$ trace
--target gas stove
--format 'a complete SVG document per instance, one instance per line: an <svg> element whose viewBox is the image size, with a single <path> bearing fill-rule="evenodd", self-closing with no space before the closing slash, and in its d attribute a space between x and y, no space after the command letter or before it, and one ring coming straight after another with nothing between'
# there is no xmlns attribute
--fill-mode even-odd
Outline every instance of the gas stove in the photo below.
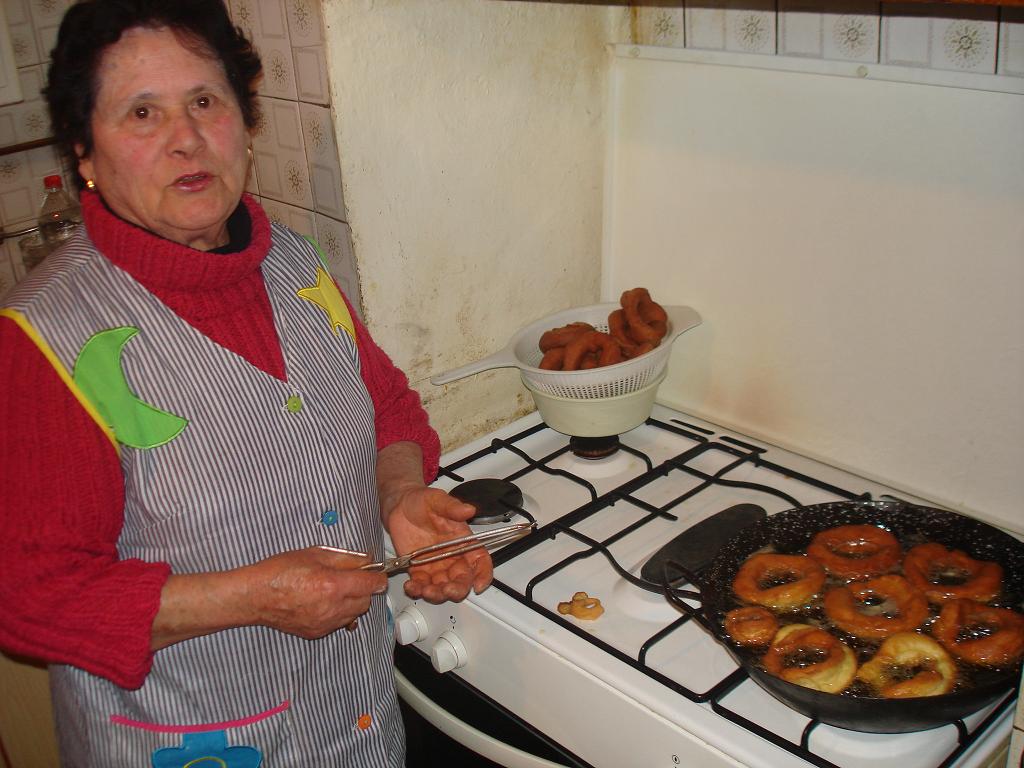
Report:
<svg viewBox="0 0 1024 768"><path fill-rule="evenodd" d="M428 655L437 674L454 675L468 688L521 721L583 766L808 766L921 768L989 766L1006 744L1016 691L957 723L909 734L876 734L851 731L812 721L766 693L704 629L688 619L642 576L643 567L662 546L698 522L737 504L758 505L769 514L798 506L850 499L894 499L928 505L925 501L658 405L646 423L624 434L611 446L577 445L532 414L443 457L435 486L457 494L482 490L492 501L485 516L473 524L475 531L526 520L538 524L535 534L494 552L495 581L488 590L461 603L436 606L407 599L397 578L388 590L398 643ZM580 620L557 609L580 591L600 600L605 612L595 621ZM399 677L400 691L407 700L421 695Z"/></svg>

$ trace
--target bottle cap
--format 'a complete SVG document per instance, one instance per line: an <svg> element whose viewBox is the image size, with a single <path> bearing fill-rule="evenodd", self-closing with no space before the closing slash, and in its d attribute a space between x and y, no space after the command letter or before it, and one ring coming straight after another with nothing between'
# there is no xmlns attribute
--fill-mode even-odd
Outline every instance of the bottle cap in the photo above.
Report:
<svg viewBox="0 0 1024 768"><path fill-rule="evenodd" d="M58 175L49 175L44 178L44 187L49 188L62 188L62 178Z"/></svg>

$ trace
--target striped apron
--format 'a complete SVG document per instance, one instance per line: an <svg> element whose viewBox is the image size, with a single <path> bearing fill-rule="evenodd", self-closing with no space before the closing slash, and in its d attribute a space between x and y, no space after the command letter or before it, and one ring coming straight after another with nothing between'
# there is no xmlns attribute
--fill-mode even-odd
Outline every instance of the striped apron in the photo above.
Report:
<svg viewBox="0 0 1024 768"><path fill-rule="evenodd" d="M125 388L97 395L117 401L121 421L132 421L132 410L157 409L178 420L181 428L144 447L119 446L125 481L125 523L117 546L121 557L168 562L176 574L238 568L287 550L322 544L382 554L383 536L375 487L374 409L360 375L357 347L323 307L301 296L325 277L312 245L288 229L273 224L271 250L261 266L285 360L287 381L280 381L202 335L97 252L83 229L4 300L30 323L70 373L87 341L114 328L131 329L118 354L93 356L92 367L119 366ZM396 701L385 601L380 595L354 632L337 632L313 642L263 627L237 628L182 642L157 652L148 678L139 690L127 690L72 666L52 666L51 678L62 758L65 766L247 768L258 766L391 767L403 764L404 737Z"/></svg>

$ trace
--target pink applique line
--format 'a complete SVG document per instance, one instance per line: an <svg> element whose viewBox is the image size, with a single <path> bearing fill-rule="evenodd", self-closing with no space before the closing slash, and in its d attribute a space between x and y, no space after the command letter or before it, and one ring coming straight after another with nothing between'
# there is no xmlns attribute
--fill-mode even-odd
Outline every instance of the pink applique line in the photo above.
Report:
<svg viewBox="0 0 1024 768"><path fill-rule="evenodd" d="M241 719L217 723L190 725L169 725L144 722L130 719L120 715L111 715L109 719L112 723L158 733L193 733L215 731L244 726L258 722L284 711L290 707L290 700L285 700L282 704L272 709Z"/></svg>

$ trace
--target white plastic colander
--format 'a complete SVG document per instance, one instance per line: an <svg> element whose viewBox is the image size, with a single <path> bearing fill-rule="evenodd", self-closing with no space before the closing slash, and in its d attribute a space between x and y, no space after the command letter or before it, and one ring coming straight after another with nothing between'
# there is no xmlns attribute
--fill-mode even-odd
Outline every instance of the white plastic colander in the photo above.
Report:
<svg viewBox="0 0 1024 768"><path fill-rule="evenodd" d="M684 306L663 306L668 316L667 332L660 345L652 351L621 363L587 370L569 371L547 371L537 367L542 357L538 344L542 333L575 322L585 322L604 332L608 330L607 317L613 311L622 307L617 303L604 303L564 310L535 321L517 332L503 349L479 361L446 372L431 378L431 384L440 385L494 368L513 367L520 369L522 378L529 389L561 398L586 400L617 397L640 390L652 382L665 370L673 341L682 333L700 324L701 318L694 309Z"/></svg>

